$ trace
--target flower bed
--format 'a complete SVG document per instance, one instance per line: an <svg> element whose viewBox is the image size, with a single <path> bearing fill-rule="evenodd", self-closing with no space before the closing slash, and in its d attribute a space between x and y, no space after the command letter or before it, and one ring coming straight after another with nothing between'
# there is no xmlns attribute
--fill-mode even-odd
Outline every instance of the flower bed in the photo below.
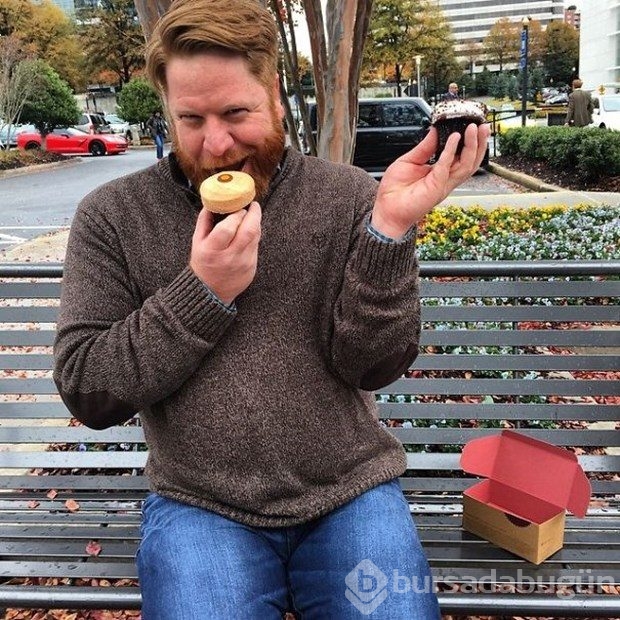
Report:
<svg viewBox="0 0 620 620"><path fill-rule="evenodd" d="M620 214L617 207L579 205L575 207L556 205L521 209L503 207L488 211L480 207L464 208L450 206L433 210L425 219L419 230L418 241L420 260L562 260L566 259L599 260L618 258L620 243Z"/></svg>

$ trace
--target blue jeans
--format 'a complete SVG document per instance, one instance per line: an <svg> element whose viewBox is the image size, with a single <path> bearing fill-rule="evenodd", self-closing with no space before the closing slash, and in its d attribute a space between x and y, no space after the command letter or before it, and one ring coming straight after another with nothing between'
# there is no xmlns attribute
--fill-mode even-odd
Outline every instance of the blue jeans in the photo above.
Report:
<svg viewBox="0 0 620 620"><path fill-rule="evenodd" d="M434 620L440 617L428 564L421 546L406 502L396 480L374 488L325 516L303 525L281 528L258 528L246 526L213 513L153 494L149 495L143 507L142 540L136 557L143 599L142 620L229 620L235 618L247 620L281 620L287 610L304 620L346 620L366 617L385 620Z"/></svg>
<svg viewBox="0 0 620 620"><path fill-rule="evenodd" d="M155 136L156 152L157 159L162 159L163 157L164 145L164 137L162 134L158 134Z"/></svg>

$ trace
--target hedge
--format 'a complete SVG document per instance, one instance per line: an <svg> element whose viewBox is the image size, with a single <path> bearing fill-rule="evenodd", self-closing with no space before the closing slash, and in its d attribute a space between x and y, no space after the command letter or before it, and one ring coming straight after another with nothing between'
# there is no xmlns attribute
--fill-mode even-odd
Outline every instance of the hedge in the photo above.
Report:
<svg viewBox="0 0 620 620"><path fill-rule="evenodd" d="M620 174L620 132L597 128L553 127L523 127L511 129L501 135L499 147L502 155L522 157L528 159L545 161L554 168L573 171L577 179L585 181L593 181L605 176L616 176Z"/></svg>

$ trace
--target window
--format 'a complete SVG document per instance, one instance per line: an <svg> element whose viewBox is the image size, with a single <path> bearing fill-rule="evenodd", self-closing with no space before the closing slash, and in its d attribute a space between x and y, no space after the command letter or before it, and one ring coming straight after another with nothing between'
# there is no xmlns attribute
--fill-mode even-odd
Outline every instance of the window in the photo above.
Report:
<svg viewBox="0 0 620 620"><path fill-rule="evenodd" d="M358 127L362 128L375 127L382 127L381 110L379 104L369 103L365 104L360 104L358 116Z"/></svg>
<svg viewBox="0 0 620 620"><path fill-rule="evenodd" d="M385 125L389 127L395 127L418 126L422 125L422 122L425 117L420 109L415 104L407 103L388 105L384 108Z"/></svg>

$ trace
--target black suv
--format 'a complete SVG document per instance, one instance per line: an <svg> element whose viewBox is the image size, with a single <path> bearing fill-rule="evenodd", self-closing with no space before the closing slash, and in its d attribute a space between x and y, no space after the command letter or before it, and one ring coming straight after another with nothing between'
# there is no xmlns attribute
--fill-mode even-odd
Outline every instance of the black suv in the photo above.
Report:
<svg viewBox="0 0 620 620"><path fill-rule="evenodd" d="M358 105L358 117L353 165L363 168L374 176L380 176L392 162L422 141L430 128L432 111L430 107L424 99L416 97L402 97L398 98L382 98L360 99ZM312 102L309 106L310 120L313 133L316 140L317 118L317 106ZM309 152L305 137L303 126L300 132L305 153ZM488 151L483 166L488 162Z"/></svg>

